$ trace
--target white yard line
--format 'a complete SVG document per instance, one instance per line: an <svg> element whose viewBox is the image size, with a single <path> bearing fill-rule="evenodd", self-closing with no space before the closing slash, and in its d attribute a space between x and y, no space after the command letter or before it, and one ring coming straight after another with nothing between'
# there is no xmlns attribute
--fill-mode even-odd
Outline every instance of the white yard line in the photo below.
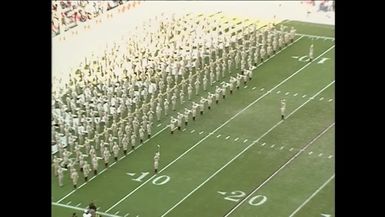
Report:
<svg viewBox="0 0 385 217"><path fill-rule="evenodd" d="M202 183L196 188L188 194L181 200L168 210L163 214L160 216L163 217L165 216L177 206L181 203L193 193L197 190L207 182L224 168L236 159L242 154L255 144L258 140L255 140L243 150L239 153L233 158L218 170Z"/></svg>
<svg viewBox="0 0 385 217"><path fill-rule="evenodd" d="M203 138L183 153L177 158L171 162L162 169L159 172L159 173L163 171L173 164L175 162L185 155L191 150L194 148L211 135L220 129L231 121L244 111L269 94L269 92L270 92L278 87L290 79L312 63L330 50L334 48L334 45L328 49L314 59L314 61L310 62L306 64L298 70L288 77L282 81L274 87L268 92L264 94L251 103L233 116L224 123ZM150 181L156 176L154 175L148 179L140 185L117 202L108 209L105 211L107 212L114 208L116 206L139 189L144 185ZM295 40L298 41L299 39Z"/></svg>
<svg viewBox="0 0 385 217"><path fill-rule="evenodd" d="M298 33L295 35L309 37L316 38L327 39L332 40L336 39L334 37L320 36L316 35L302 34L298 34Z"/></svg>
<svg viewBox="0 0 385 217"><path fill-rule="evenodd" d="M181 200L163 214L161 217L165 216L177 206L181 203L206 183L210 180L227 166L236 159L242 154L246 151L252 146L269 133L284 121L282 120L281 120L272 127L258 138L258 139L254 141L248 146L239 153L223 166L198 186L188 194ZM311 144L317 139L325 133L330 127L334 125L334 122L333 124L323 131L309 143L307 144L303 150ZM301 105L293 111L287 116L288 118L296 112L302 107L307 104L310 100L307 100ZM334 80L333 82L329 84L325 87L315 94L315 96L319 94L324 90L334 83ZM288 164L294 158L300 154L298 153L302 153L302 149L290 160L285 164L282 168ZM279 168L271 177L275 174L281 170Z"/></svg>
<svg viewBox="0 0 385 217"><path fill-rule="evenodd" d="M307 144L306 146L299 151L283 165L270 176L261 184L254 190L245 197L235 206L223 217L225 217L229 216L235 210L240 206L252 195L258 190L262 187L268 182L275 176L284 168L295 159L302 153L313 143L324 134L332 127L336 124L334 123L331 124L331 125L324 130ZM305 102L309 102L311 100L308 100Z"/></svg>
<svg viewBox="0 0 385 217"><path fill-rule="evenodd" d="M335 177L335 174L334 174L321 186L308 198L292 213L291 214L289 217L292 217L305 205L321 190Z"/></svg>
<svg viewBox="0 0 385 217"><path fill-rule="evenodd" d="M52 202L52 205L63 207L75 210L84 211L85 209L86 208L81 208L73 206L71 206L67 205L54 202ZM113 217L122 217L120 216L111 214L97 211L96 213L102 215L102 216Z"/></svg>

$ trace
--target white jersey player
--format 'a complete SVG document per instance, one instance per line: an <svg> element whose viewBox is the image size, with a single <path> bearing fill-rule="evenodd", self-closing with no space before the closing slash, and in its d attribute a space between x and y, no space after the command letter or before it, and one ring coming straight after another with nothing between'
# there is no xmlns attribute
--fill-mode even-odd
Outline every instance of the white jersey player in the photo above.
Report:
<svg viewBox="0 0 385 217"><path fill-rule="evenodd" d="M118 159L118 156L120 148L119 147L117 143L115 142L112 148L114 156L115 161L119 160Z"/></svg>
<svg viewBox="0 0 385 217"><path fill-rule="evenodd" d="M312 43L309 50L309 61L312 61L314 57L314 46Z"/></svg>
<svg viewBox="0 0 385 217"><path fill-rule="evenodd" d="M97 175L98 165L98 161L100 158L96 156L96 154L92 156L92 166L94 171L94 175Z"/></svg>
<svg viewBox="0 0 385 217"><path fill-rule="evenodd" d="M56 158L58 157L54 156L53 162L52 166L53 164L54 172L55 176L58 176L58 170L60 166L60 162L63 160L60 158Z"/></svg>
<svg viewBox="0 0 385 217"><path fill-rule="evenodd" d="M175 120L172 116L170 122L170 130L171 134L173 134L175 129L176 119Z"/></svg>
<svg viewBox="0 0 385 217"><path fill-rule="evenodd" d="M71 172L71 177L73 184L74 188L76 189L77 188L77 184L79 176L76 170Z"/></svg>
<svg viewBox="0 0 385 217"><path fill-rule="evenodd" d="M147 134L148 138L150 138L152 134L152 122L148 122L146 126Z"/></svg>
<svg viewBox="0 0 385 217"><path fill-rule="evenodd" d="M154 160L154 173L157 174L159 165L160 156L160 152L159 151L155 153Z"/></svg>
<svg viewBox="0 0 385 217"><path fill-rule="evenodd" d="M86 183L88 180L88 176L91 170L90 166L86 161L83 166L83 173L85 181Z"/></svg>
<svg viewBox="0 0 385 217"><path fill-rule="evenodd" d="M105 148L103 154L104 161L106 169L108 167L109 159L111 155L108 149L109 148Z"/></svg>
<svg viewBox="0 0 385 217"><path fill-rule="evenodd" d="M181 130L181 128L184 116L183 114L178 112L177 117L178 130Z"/></svg>
<svg viewBox="0 0 385 217"><path fill-rule="evenodd" d="M286 103L285 99L281 99L281 109L280 107L281 113L281 119L284 120L285 119L285 115Z"/></svg>
<svg viewBox="0 0 385 217"><path fill-rule="evenodd" d="M66 170L66 169L61 167L60 165L57 169L58 178L59 186L62 187L63 185L63 179L64 175L63 174L64 170Z"/></svg>

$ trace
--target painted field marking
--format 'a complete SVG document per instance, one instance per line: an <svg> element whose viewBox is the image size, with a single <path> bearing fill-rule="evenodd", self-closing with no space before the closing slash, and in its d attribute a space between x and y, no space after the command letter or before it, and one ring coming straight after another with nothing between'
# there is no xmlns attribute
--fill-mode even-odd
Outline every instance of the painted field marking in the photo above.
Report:
<svg viewBox="0 0 385 217"><path fill-rule="evenodd" d="M221 134L217 135L216 139L217 138L221 137Z"/></svg>
<svg viewBox="0 0 385 217"><path fill-rule="evenodd" d="M234 141L238 141L240 139L238 137L234 139Z"/></svg>
<svg viewBox="0 0 385 217"><path fill-rule="evenodd" d="M321 36L306 34L302 34L296 33L296 35L301 36L303 36L313 38L320 38L334 41L334 37Z"/></svg>
<svg viewBox="0 0 385 217"><path fill-rule="evenodd" d="M255 141L248 146L242 151L239 153L233 158L218 170L202 183L196 188L187 195L181 200L172 207L165 212L165 213L160 216L163 217L165 216L177 206L181 203L193 193L197 190L207 182L213 177L226 167L228 165L232 162L242 154L246 151L258 141ZM279 121L278 123L280 123Z"/></svg>
<svg viewBox="0 0 385 217"><path fill-rule="evenodd" d="M67 205L54 202L50 203L53 205L67 208L80 211L84 212L85 208L75 207L77 206L71 206ZM119 216L107 213L97 211L96 213L106 217L122 217L120 216Z"/></svg>
<svg viewBox="0 0 385 217"><path fill-rule="evenodd" d="M230 137L231 136L228 136L224 139L228 140Z"/></svg>
<svg viewBox="0 0 385 217"><path fill-rule="evenodd" d="M211 132L214 133L220 129L244 111L250 107L268 94L269 93L265 93L240 111L229 119L224 123L214 130ZM175 162L178 160L210 136L210 134L203 138L183 153L177 158L164 167L163 169L159 171L159 173L163 171L173 164ZM121 199L113 205L107 210L107 212L119 204L128 197L134 193L144 185L148 182L152 180L152 178L156 176L154 175L151 177ZM297 74L312 63L313 62L309 62L301 68L291 75L282 81L270 90L271 91L275 89ZM330 50L334 48L335 44L314 59L315 60L317 59L326 53ZM335 82L334 81L324 88L325 89ZM302 35L300 38L295 41L295 42L302 38ZM306 104L309 100L305 102ZM319 93L315 94L318 95Z"/></svg>
<svg viewBox="0 0 385 217"><path fill-rule="evenodd" d="M284 121L282 120L276 123L276 124L263 134L260 137L239 153L233 158L213 174L197 187L172 207L164 213L161 217L163 217L166 215L187 198L202 186L216 175L227 166L241 155L257 142L262 138L272 131L274 129ZM227 216L250 196L257 190L260 188L283 169L287 165L299 155L303 152L299 151L289 160L276 171L266 180L250 194L245 198L234 208L227 213L225 217ZM333 126L334 126L334 123L333 123L308 143L302 150L304 150L317 140L320 137L329 129ZM310 101L311 100L308 100L298 107L287 116L289 117L292 115ZM317 92L315 96L319 94L328 87L332 84L334 83L334 81L322 89L318 92Z"/></svg>
<svg viewBox="0 0 385 217"><path fill-rule="evenodd" d="M297 96L299 94L297 93L296 93L292 96Z"/></svg>
<svg viewBox="0 0 385 217"><path fill-rule="evenodd" d="M252 195L262 187L268 182L275 176L292 161L298 157L301 153L313 143L325 133L333 126L334 126L334 123L333 123L314 138L303 148L299 151L291 158L277 170L270 176L261 184L245 197L225 215L223 216L225 217L229 216L231 213L241 205ZM305 104L310 101L311 100L307 100L305 103Z"/></svg>
<svg viewBox="0 0 385 217"><path fill-rule="evenodd" d="M261 146L265 146L266 143L262 143Z"/></svg>
<svg viewBox="0 0 385 217"><path fill-rule="evenodd" d="M312 155L314 153L311 151L307 154Z"/></svg>
<svg viewBox="0 0 385 217"><path fill-rule="evenodd" d="M276 93L278 94L282 91L278 91Z"/></svg>
<svg viewBox="0 0 385 217"><path fill-rule="evenodd" d="M193 131L192 129L190 133L194 133L195 132L194 128Z"/></svg>
<svg viewBox="0 0 385 217"><path fill-rule="evenodd" d="M306 94L301 97L304 98L307 96L307 95Z"/></svg>
<svg viewBox="0 0 385 217"><path fill-rule="evenodd" d="M309 197L295 210L291 214L289 217L293 217L302 207L306 204L320 191L333 179L335 175L334 174L324 183Z"/></svg>
<svg viewBox="0 0 385 217"><path fill-rule="evenodd" d="M84 183L77 188L73 190L69 193L57 201L57 203L59 203L74 193L88 183L95 178L103 173L108 168L104 168L101 172L94 176L87 182ZM153 138L162 132L166 129L167 129L167 126L157 132L152 138ZM147 139L141 144L136 147L137 150L139 148L151 139ZM124 156L123 157L123 158L131 154L135 150L131 150Z"/></svg>
<svg viewBox="0 0 385 217"><path fill-rule="evenodd" d="M199 131L199 135L203 134L204 132L205 131L201 131L200 133Z"/></svg>
<svg viewBox="0 0 385 217"><path fill-rule="evenodd" d="M246 139L242 142L245 143L249 140L247 139Z"/></svg>
<svg viewBox="0 0 385 217"><path fill-rule="evenodd" d="M256 89L256 87L253 87L252 90Z"/></svg>

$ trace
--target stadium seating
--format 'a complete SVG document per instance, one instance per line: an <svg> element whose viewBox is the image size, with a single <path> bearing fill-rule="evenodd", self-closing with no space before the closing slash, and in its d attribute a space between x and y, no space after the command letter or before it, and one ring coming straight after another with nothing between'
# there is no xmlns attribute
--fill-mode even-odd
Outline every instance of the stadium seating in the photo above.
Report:
<svg viewBox="0 0 385 217"><path fill-rule="evenodd" d="M108 11L116 8L124 4L122 3L128 0L98 1L69 1L61 0L59 1L54 1L52 4L52 35L53 37L71 29L75 27L80 23L84 23L89 21Z"/></svg>

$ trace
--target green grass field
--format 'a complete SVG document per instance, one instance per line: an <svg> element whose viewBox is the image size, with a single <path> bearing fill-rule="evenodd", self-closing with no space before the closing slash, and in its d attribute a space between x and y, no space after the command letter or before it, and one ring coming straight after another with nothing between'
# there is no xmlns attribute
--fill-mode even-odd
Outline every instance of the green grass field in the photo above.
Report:
<svg viewBox="0 0 385 217"><path fill-rule="evenodd" d="M52 175L52 217L70 217L74 211L80 215L89 202L93 200L102 216L121 216L156 217L160 216L191 217L242 216L285 217L334 216L334 137L335 133L334 118L334 26L288 21L284 25L296 27L299 34L296 41L254 70L253 79L221 100L194 121L190 120L187 126L171 135L168 128L169 118L164 119L153 129L153 137L124 158L122 154L120 160L84 184L81 173L78 189L74 190L67 173L65 173L64 187L59 188L56 177ZM161 145L160 173L153 175L153 158L157 144ZM280 121L280 101L284 97L287 102L286 120ZM313 41L315 60L308 62L306 56ZM313 38L309 35L319 36Z"/></svg>

